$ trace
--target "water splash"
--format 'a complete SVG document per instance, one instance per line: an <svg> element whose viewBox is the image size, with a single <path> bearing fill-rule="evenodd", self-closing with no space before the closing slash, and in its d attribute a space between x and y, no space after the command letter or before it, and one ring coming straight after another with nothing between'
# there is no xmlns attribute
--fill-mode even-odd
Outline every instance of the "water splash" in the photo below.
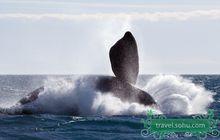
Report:
<svg viewBox="0 0 220 140"><path fill-rule="evenodd" d="M156 101L159 107L159 109L137 103L132 103L124 101L110 93L103 93L96 91L96 81L102 77L96 76L81 76L72 78L68 77L50 77L46 79L44 83L45 87L44 92L40 93L38 99L31 103L19 106L13 106L11 110L16 112L16 108L20 110L22 108L26 110L30 110L34 113L65 114L72 114L85 116L98 115L140 115L140 114L144 115L148 109L153 110L154 114L162 114L160 113L169 114L187 115L194 114L201 114L206 113L207 107L214 101L213 98L214 93L206 90L203 86L194 84L193 82L180 76L170 75L156 75L143 84L146 85L141 89L148 92Z"/></svg>
<svg viewBox="0 0 220 140"><path fill-rule="evenodd" d="M214 101L213 97L214 93L208 91L203 87L199 85L195 85L193 82L180 76L170 75L158 75L154 77L146 84L146 85L144 89L150 93L157 102L159 105L162 112L166 114L182 114L186 115L195 114L202 114L206 113L207 107Z"/></svg>

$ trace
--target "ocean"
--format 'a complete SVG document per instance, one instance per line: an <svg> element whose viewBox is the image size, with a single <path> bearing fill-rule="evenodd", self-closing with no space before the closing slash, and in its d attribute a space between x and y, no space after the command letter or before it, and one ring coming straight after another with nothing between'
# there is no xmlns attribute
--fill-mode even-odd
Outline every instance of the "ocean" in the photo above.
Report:
<svg viewBox="0 0 220 140"><path fill-rule="evenodd" d="M154 139L153 135L146 137L141 136L141 131L145 128L140 119L147 119L146 112L153 109L153 115L159 114L164 115L168 118L190 118L195 115L207 113L208 109L214 109L214 119L219 119L220 113L220 75L143 75L139 76L136 86L150 94L157 102L160 108L147 107L137 103L124 102L110 94L103 94L93 90L94 80L100 76L96 75L89 75L85 76L79 75L0 75L0 108L7 108L20 109L16 105L17 101L32 91L44 85L47 90L39 95L39 99L23 107L32 110L37 113L26 115L14 115L0 114L0 139L87 139ZM65 113L77 106L80 114L76 116ZM165 139L186 139L181 134L176 137L168 137ZM207 135L206 139L220 139L220 138ZM197 139L198 137L192 136L187 139ZM220 129L219 123L216 129Z"/></svg>

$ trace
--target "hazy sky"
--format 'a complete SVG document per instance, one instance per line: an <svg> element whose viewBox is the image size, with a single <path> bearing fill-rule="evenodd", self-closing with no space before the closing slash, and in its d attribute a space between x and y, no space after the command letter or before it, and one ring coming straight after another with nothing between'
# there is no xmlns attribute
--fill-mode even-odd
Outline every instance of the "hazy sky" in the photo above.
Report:
<svg viewBox="0 0 220 140"><path fill-rule="evenodd" d="M182 1L166 0L159 0L155 3L154 0L139 0L131 1L113 0L109 1L103 0L79 0L75 1L71 0L36 0L0 0L0 74L112 74L108 53L110 48L116 41L122 37L126 30L130 30L135 37L138 44L140 63L140 73L145 74L165 73L166 74L220 74L220 1L216 0L186 0Z"/></svg>

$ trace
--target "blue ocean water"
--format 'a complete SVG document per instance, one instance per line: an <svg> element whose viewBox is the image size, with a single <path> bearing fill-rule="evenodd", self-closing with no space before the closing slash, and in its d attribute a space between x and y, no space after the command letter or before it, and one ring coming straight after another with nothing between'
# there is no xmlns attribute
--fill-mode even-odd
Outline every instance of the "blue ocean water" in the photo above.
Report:
<svg viewBox="0 0 220 140"><path fill-rule="evenodd" d="M133 105L126 104L113 100L102 100L102 104L98 104L103 108L93 111L89 110L88 107L83 104L84 100L79 100L82 102L77 102L79 106L83 106L81 110L86 110L86 112L82 111L82 115L78 116L59 115L49 114L21 115L8 115L4 114L0 115L0 139L153 139L153 137L141 137L141 131L143 128L143 123L141 123L141 119L146 119L145 112L143 115L143 111L138 109L139 105ZM180 118L184 117L189 118L194 114L198 114L209 108L214 109L215 119L219 119L220 113L220 75L183 75L179 77L173 76L163 77L165 76L143 75L140 76L137 84L140 88L149 92L155 92L154 97L161 101L162 108L160 111L169 118L175 117ZM64 87L68 88L70 84L66 84L66 81L71 81L76 76L68 75L70 76L46 75L37 76L31 75L4 75L0 77L0 108L9 107L14 104L28 93L41 86L56 81L55 84L52 85L53 91L59 94L63 94L62 92L58 92L56 87L63 83L56 82L57 79L65 79L65 86L62 86L62 91L66 91ZM212 94L214 100L207 105L206 100L208 100L207 96L202 94ZM191 98L188 94L197 94L196 91L200 94L191 100ZM46 94L48 98L52 98L51 96L61 99L58 95ZM219 137L208 136L207 139L219 139ZM171 139L186 139L185 137L180 136L177 138L168 138ZM179 109L184 110L179 114L172 113L180 110ZM177 96L169 95L173 92L176 95L181 93L181 96ZM166 94L167 98L156 94ZM58 109L62 108L62 104L55 107ZM196 137L191 137L187 139L197 139ZM85 91L79 90L79 94ZM85 90L88 92L93 92L90 90ZM173 103L168 105L167 102ZM90 100L90 98L86 98L86 100ZM184 99L189 96L189 99ZM207 107L203 108L205 104ZM218 130L220 127L218 124ZM66 98L61 98L67 100Z"/></svg>

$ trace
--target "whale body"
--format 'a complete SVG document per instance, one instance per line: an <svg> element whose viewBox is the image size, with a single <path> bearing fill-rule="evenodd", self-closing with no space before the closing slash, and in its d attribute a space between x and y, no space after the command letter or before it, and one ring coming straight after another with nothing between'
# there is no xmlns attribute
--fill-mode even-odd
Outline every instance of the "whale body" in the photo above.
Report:
<svg viewBox="0 0 220 140"><path fill-rule="evenodd" d="M101 76L94 78L93 82L95 86L94 87L95 91L97 91L103 94L109 93L116 97L120 98L122 101L139 103L145 105L153 106L157 104L154 99L147 92L140 89L134 86L137 80L139 69L138 56L138 52L137 45L135 39L131 33L132 32L126 32L124 36L111 47L109 54L111 64L113 72L116 76ZM11 114L18 114L49 113L54 113L47 110L40 109L42 111L36 110L38 111L23 107L27 106L37 101L40 93L45 91L45 87L43 86L33 91L23 98L19 100L15 107L7 109L0 109L0 113ZM66 110L55 114L64 114L79 115L76 108L72 107L71 110L67 108ZM12 109L17 107L16 106L20 106L19 111L15 111Z"/></svg>

